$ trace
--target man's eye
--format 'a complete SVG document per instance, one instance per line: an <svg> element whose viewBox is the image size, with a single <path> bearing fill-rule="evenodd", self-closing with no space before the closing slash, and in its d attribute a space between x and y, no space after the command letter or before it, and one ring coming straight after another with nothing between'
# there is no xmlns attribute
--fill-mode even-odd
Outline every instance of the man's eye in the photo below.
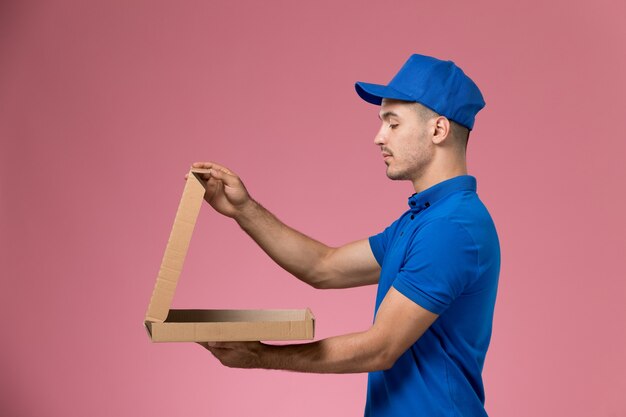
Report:
<svg viewBox="0 0 626 417"><path fill-rule="evenodd" d="M391 129L395 129L398 125L397 123L395 124L389 124L389 125Z"/></svg>

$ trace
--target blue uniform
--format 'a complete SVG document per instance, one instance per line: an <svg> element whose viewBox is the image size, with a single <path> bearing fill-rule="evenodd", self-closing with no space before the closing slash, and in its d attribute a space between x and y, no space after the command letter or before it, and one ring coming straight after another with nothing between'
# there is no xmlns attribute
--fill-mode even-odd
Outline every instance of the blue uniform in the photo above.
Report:
<svg viewBox="0 0 626 417"><path fill-rule="evenodd" d="M376 303L377 310L391 286L417 304L439 316L429 329L396 362L390 370L369 373L365 416L483 417L487 415L484 406L485 397L481 374L492 331L492 323L500 266L500 250L498 237L492 218L476 193L476 180L473 176L463 175L441 182L409 198L409 210L380 234L370 237L369 241L374 255L381 267Z"/></svg>

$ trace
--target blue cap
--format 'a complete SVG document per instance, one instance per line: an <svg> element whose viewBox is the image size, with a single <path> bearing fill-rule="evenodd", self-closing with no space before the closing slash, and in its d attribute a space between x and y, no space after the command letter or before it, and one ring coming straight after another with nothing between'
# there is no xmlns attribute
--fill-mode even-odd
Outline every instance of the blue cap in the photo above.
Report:
<svg viewBox="0 0 626 417"><path fill-rule="evenodd" d="M380 106L383 98L393 99L411 102L417 102L471 130L474 124L476 114L486 105L478 86L457 66L451 61L444 61L431 57L417 54L413 54L387 86L361 82L357 82L354 87L361 98L370 103Z"/></svg>

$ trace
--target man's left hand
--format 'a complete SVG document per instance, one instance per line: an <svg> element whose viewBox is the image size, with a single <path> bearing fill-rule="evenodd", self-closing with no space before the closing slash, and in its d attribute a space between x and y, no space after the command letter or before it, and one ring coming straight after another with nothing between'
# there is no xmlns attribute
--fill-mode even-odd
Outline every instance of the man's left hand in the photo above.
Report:
<svg viewBox="0 0 626 417"><path fill-rule="evenodd" d="M199 342L199 344L208 350L225 366L233 368L257 368L261 367L261 361L260 356L262 351L266 346L259 342Z"/></svg>

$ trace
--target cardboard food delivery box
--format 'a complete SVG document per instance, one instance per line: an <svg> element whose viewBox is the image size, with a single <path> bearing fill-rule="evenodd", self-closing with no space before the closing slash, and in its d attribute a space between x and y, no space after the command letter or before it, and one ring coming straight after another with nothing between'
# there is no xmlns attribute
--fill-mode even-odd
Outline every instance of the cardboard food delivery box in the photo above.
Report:
<svg viewBox="0 0 626 417"><path fill-rule="evenodd" d="M311 340L314 336L314 318L310 309L296 310L201 310L193 309L175 310L170 308L200 208L204 200L205 184L199 175L209 170L193 168L189 173L162 261L144 322L150 338L154 342L190 342L300 340Z"/></svg>

